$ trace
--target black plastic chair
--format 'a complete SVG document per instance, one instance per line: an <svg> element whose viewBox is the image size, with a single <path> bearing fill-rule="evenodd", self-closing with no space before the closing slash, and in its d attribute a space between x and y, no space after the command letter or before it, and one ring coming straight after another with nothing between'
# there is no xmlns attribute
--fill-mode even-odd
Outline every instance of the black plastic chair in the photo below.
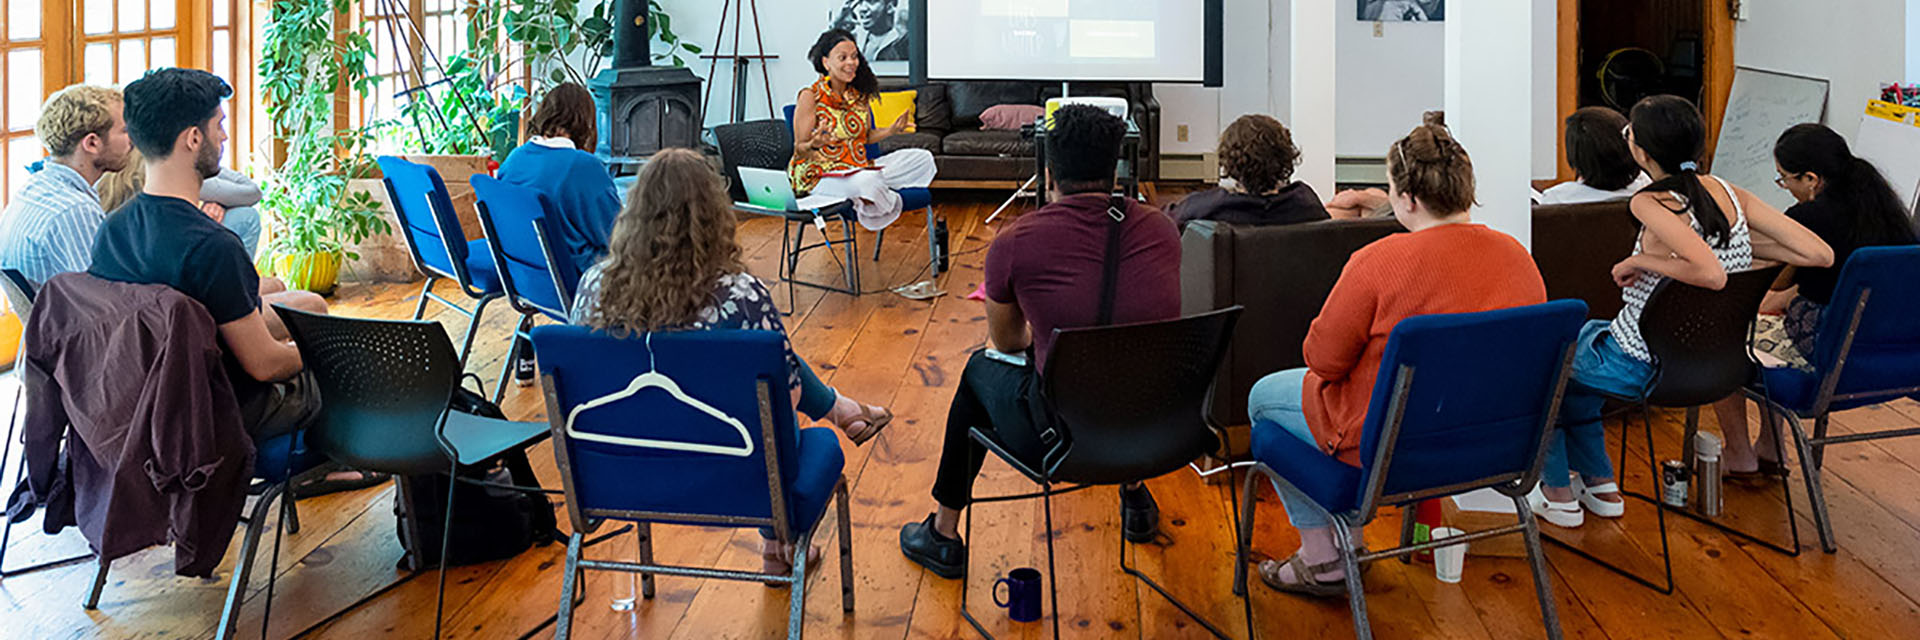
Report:
<svg viewBox="0 0 1920 640"><path fill-rule="evenodd" d="M746 167L786 171L794 151L790 130L784 120L770 119L715 126L712 131L721 156L723 176L729 181L729 190L737 211L751 214L783 218L786 222L783 232L779 268L779 280L789 284L789 311L794 307L794 286L803 286L851 295L860 295L859 264L854 210L850 202L841 202L824 208L803 210L779 210L756 206L750 203L739 175L739 168ZM800 258L806 251L825 247L840 265L845 283L841 286L799 280L795 272ZM807 227L817 223L821 225L822 242L806 244ZM824 225L828 221L839 221L842 236L838 241L830 237ZM832 251L837 241L846 254L844 260Z"/></svg>
<svg viewBox="0 0 1920 640"><path fill-rule="evenodd" d="M1096 486L1132 484L1176 471L1204 454L1217 453L1222 440L1218 429L1205 418L1205 402L1242 307L1234 307L1168 321L1056 331L1041 383L1060 432L1041 436L1052 443L1036 467L1010 454L995 433L974 428L970 436L1042 488L1040 493L971 499L971 505L1041 497L1044 504L1051 618L1055 637L1060 637L1051 497ZM1121 570L1144 583L1219 638L1229 637L1146 575L1126 563L1124 538L1119 540ZM966 580L962 580L962 615L982 636L993 637L966 609ZM971 507L966 512L966 540L971 540ZM1075 485L1055 490L1056 484Z"/></svg>
<svg viewBox="0 0 1920 640"><path fill-rule="evenodd" d="M1652 408L1686 408L1682 461L1691 459L1693 438L1698 429L1699 408L1740 392L1755 379L1759 368L1748 348L1759 306L1781 270L1778 266L1729 274L1724 288L1714 291L1667 279L1651 293L1639 320L1641 334L1656 362L1654 377L1646 397L1615 397L1638 406L1643 421L1650 478L1657 485L1661 471L1653 440ZM1623 489L1621 494L1655 506L1661 537L1664 586L1550 536L1548 540L1656 591L1670 595L1673 590L1671 551L1665 512L1671 511L1787 555L1798 555L1798 521L1793 517L1791 492L1781 485L1794 542L1791 548L1767 541L1686 509L1670 507L1652 495ZM1625 430L1623 426L1617 475L1624 476L1627 454Z"/></svg>
<svg viewBox="0 0 1920 640"><path fill-rule="evenodd" d="M443 473L463 482L458 470L488 466L508 453L522 450L548 437L547 423L500 420L448 409L464 373L443 325L430 321L361 319L312 314L276 305L325 399L324 408L308 432L309 446L348 468L394 474L401 492L401 504L410 504L413 489L406 476ZM446 554L450 544L455 482L450 482L442 531L439 583L436 599L435 638L439 637L444 601ZM413 551L424 548L417 523L410 513L400 523ZM429 565L410 550L405 562L415 575Z"/></svg>
<svg viewBox="0 0 1920 640"><path fill-rule="evenodd" d="M4 294L8 307L14 310L24 329L31 314L36 288L16 269L0 269L0 293ZM86 553L38 563L17 569L4 569L13 522L10 518L0 525L0 577L12 577L72 563L92 557L91 553ZM8 420L7 434L4 441L0 446L0 477L4 477L3 470L6 463L10 460L17 429L24 389L24 385L16 387L16 396ZM26 466L23 462L18 468L11 486L19 486L25 476ZM19 371L25 352L23 339L21 348L17 350L14 370Z"/></svg>

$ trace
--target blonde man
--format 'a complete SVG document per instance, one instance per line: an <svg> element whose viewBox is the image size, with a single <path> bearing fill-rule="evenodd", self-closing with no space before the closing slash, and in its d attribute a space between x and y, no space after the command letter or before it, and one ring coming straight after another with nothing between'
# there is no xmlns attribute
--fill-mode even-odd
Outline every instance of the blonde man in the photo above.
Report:
<svg viewBox="0 0 1920 640"><path fill-rule="evenodd" d="M94 236L106 215L93 185L103 173L124 169L132 146L123 117L123 100L119 90L89 85L74 85L56 92L45 103L36 125L37 136L51 157L29 168L32 173L0 214L0 268L17 270L36 287L58 273L87 270Z"/></svg>

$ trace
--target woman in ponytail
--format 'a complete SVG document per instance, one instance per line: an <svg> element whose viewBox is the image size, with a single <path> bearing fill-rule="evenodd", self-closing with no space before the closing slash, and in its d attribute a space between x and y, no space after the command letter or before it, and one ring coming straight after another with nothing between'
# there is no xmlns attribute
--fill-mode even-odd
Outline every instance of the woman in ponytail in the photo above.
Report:
<svg viewBox="0 0 1920 640"><path fill-rule="evenodd" d="M1541 303L1547 299L1543 281L1529 253L1513 238L1472 221L1469 210L1476 203L1472 159L1444 126L1430 120L1388 149L1389 200L1396 219L1411 232L1383 238L1353 254L1310 329L1302 348L1307 367L1269 374L1255 385L1248 398L1255 442L1299 440L1348 465L1359 467L1360 434L1390 332L1401 319L1416 315L1485 311ZM1308 499L1288 487L1280 496L1302 543L1297 553L1287 560L1261 562L1258 573L1264 583L1279 591L1318 596L1341 596L1346 590L1332 522L1300 501ZM1357 547L1359 529L1353 527Z"/></svg>
<svg viewBox="0 0 1920 640"><path fill-rule="evenodd" d="M1638 320L1651 292L1668 278L1715 291L1725 286L1728 273L1749 270L1757 260L1779 261L1798 266L1826 267L1832 263L1832 250L1814 234L1743 189L1702 172L1699 162L1705 147L1705 126L1698 110L1683 98L1664 95L1642 99L1631 111L1626 135L1633 157L1654 181L1631 199L1631 211L1641 227L1633 254L1613 267L1611 276L1623 290L1624 307L1615 319L1590 321L1579 336L1569 387L1562 403L1560 427L1552 436L1540 488L1533 497L1532 509L1550 523L1568 528L1581 526L1587 509L1602 517L1616 518L1625 514L1600 423L1605 397L1643 397L1651 383L1656 364L1641 335Z"/></svg>
<svg viewBox="0 0 1920 640"><path fill-rule="evenodd" d="M1833 249L1834 261L1830 268L1792 268L1777 285L1785 288L1770 297L1769 311L1785 313L1779 332L1775 342L1791 344L1801 359L1814 352L1815 326L1830 300L1842 267L1853 251L1861 247L1916 244L1916 232L1901 199L1874 165L1852 153L1844 139L1830 128L1817 124L1800 124L1787 130L1773 148L1778 176L1775 183L1792 193L1798 203L1786 211L1787 216L1815 233ZM1786 474L1771 423L1754 443L1748 439L1745 398L1735 395L1714 406L1726 439L1725 468L1736 477L1758 480Z"/></svg>

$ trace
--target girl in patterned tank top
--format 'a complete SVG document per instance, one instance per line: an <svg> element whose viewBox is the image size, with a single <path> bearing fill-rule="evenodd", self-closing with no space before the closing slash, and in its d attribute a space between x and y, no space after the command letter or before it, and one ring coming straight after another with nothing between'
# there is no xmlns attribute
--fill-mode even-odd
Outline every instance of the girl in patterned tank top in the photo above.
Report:
<svg viewBox="0 0 1920 640"><path fill-rule="evenodd" d="M1623 288L1624 308L1614 320L1591 320L1579 336L1570 383L1561 410L1560 428L1553 434L1539 489L1533 497L1533 510L1555 526L1579 527L1587 509L1602 517L1620 517L1624 512L1601 425L1602 404L1607 397L1639 398L1646 394L1657 365L1639 332L1639 316L1653 288L1667 279L1716 290L1725 286L1728 273L1750 269L1758 259L1803 266L1826 266L1832 262L1832 250L1814 234L1746 191L1700 171L1699 163L1705 147L1705 127L1699 112L1689 101L1673 96L1653 96L1634 106L1626 134L1633 156L1654 182L1633 197L1630 208L1642 228L1633 254L1612 267L1613 280Z"/></svg>

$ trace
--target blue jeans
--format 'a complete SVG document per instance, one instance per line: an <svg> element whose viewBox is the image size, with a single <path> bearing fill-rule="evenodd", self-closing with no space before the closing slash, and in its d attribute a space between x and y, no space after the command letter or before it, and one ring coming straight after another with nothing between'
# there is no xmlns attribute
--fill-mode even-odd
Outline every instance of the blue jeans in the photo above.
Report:
<svg viewBox="0 0 1920 640"><path fill-rule="evenodd" d="M257 249L262 227L261 215L255 207L236 207L227 210L223 220L223 225L236 233L243 243L249 257L257 257Z"/></svg>
<svg viewBox="0 0 1920 640"><path fill-rule="evenodd" d="M1583 327L1577 340L1570 381L1560 408L1559 427L1551 436L1541 483L1554 489L1571 486L1570 471L1577 471L1589 478L1612 478L1615 472L1606 450L1605 431L1601 421L1604 401L1609 397L1641 399L1646 394L1654 372L1651 364L1637 359L1625 352L1611 334L1609 320L1591 320Z"/></svg>
<svg viewBox="0 0 1920 640"><path fill-rule="evenodd" d="M1269 374L1257 382L1249 393L1248 410L1254 429L1271 429L1276 426L1287 434L1311 445L1317 445L1304 414L1303 399L1305 368L1296 368ZM1276 483L1275 488L1288 515L1290 523L1297 529L1328 528L1332 524L1321 511L1310 505L1311 498L1291 487Z"/></svg>

